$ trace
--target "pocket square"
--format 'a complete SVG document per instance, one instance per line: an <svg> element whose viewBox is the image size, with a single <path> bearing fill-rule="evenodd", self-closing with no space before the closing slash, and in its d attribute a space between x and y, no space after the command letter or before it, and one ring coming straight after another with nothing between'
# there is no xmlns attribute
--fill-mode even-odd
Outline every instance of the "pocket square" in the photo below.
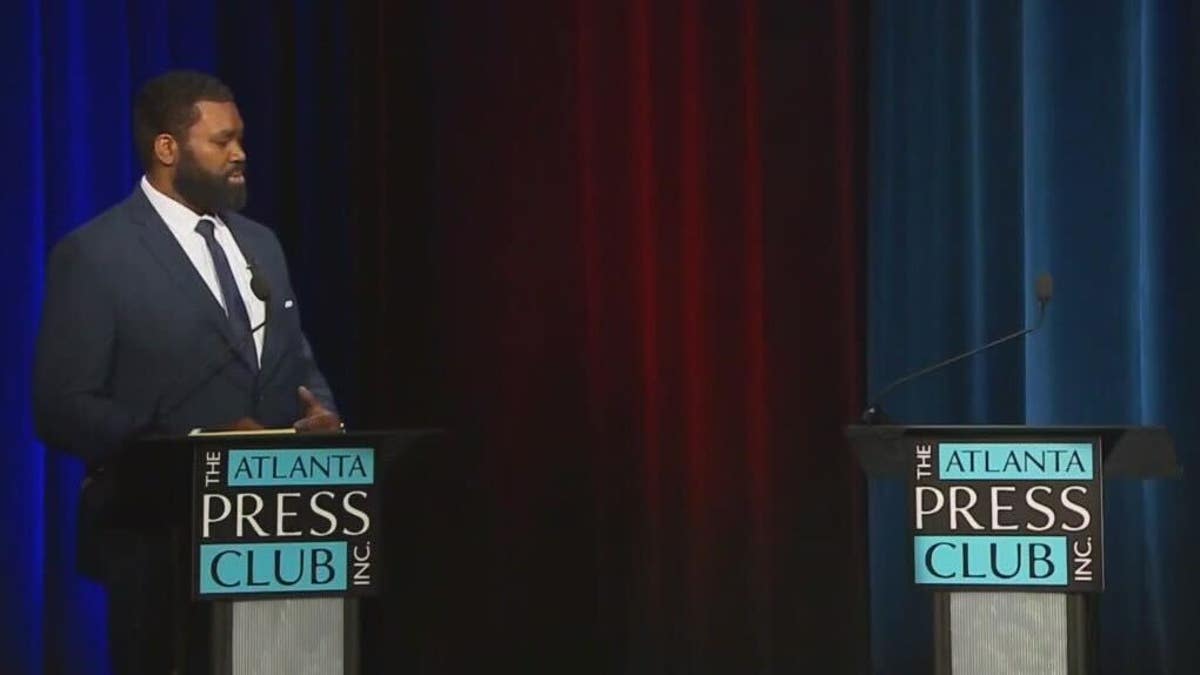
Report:
<svg viewBox="0 0 1200 675"><path fill-rule="evenodd" d="M294 301L290 299L284 302L284 308L292 308L294 305Z"/></svg>

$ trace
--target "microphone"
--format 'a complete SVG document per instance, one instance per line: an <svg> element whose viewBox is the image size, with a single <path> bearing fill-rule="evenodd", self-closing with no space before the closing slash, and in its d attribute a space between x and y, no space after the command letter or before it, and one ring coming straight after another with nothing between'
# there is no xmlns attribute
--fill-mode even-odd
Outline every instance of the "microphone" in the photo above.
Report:
<svg viewBox="0 0 1200 675"><path fill-rule="evenodd" d="M161 403L162 399L182 382L184 378L178 378L167 387L161 397L153 418L155 424L175 411L188 400L197 389L240 353L243 347L254 338L254 335L266 325L270 317L270 308L271 288L264 275L260 274L253 259L248 259L247 268L251 273L250 288L255 297L264 303L264 320L252 327L248 333L239 340L228 345L219 358L208 361L200 371L203 375L187 389L181 397L169 406L162 408Z"/></svg>
<svg viewBox="0 0 1200 675"><path fill-rule="evenodd" d="M941 369L959 361L1034 332L1043 326L1047 307L1053 295L1053 280L1050 274L1044 272L1035 280L1035 295L1038 302L1038 315L1035 325L996 339L977 348L942 361L904 376L890 383L877 393L863 412L861 417L862 423L870 425L887 423L888 421L879 404L884 397L900 385Z"/></svg>
<svg viewBox="0 0 1200 675"><path fill-rule="evenodd" d="M247 266L252 275L250 282L250 287L252 292L258 299L264 303L265 311L269 316L271 291L270 287L264 276L259 274L255 261L252 258L247 261Z"/></svg>

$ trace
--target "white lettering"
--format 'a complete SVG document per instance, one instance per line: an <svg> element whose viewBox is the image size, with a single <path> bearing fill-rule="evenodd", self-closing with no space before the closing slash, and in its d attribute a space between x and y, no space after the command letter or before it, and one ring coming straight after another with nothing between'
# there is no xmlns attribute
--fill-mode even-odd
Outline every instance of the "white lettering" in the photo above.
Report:
<svg viewBox="0 0 1200 675"><path fill-rule="evenodd" d="M978 496L972 488L964 486L951 486L950 491L950 527L952 531L958 529L957 522L959 515L975 530L983 530L984 528L968 511L976 505ZM969 497L969 501L964 505L959 504L959 496L964 494Z"/></svg>
<svg viewBox="0 0 1200 675"><path fill-rule="evenodd" d="M1051 529L1055 525L1056 517L1053 510L1035 499L1035 493L1051 494L1052 491L1050 487L1043 485L1037 485L1029 488L1026 492L1026 503L1032 509L1042 514L1046 519L1045 525L1041 526L1037 526L1028 522L1026 526L1029 531L1040 532Z"/></svg>
<svg viewBox="0 0 1200 675"><path fill-rule="evenodd" d="M991 519L992 529L997 531L1012 530L1017 530L1019 526L1015 524L1007 525L1001 524L1000 519L1000 511L1012 511L1013 506L1006 504L1002 505L1000 494L1002 492L1012 493L1016 491L1015 486L993 486L991 489Z"/></svg>
<svg viewBox="0 0 1200 675"><path fill-rule="evenodd" d="M225 496L218 494L204 494L202 505L202 538L210 538L210 525L220 521L229 516L232 510L232 502ZM214 501L219 501L222 506L222 512L219 516L213 517L211 506Z"/></svg>
<svg viewBox="0 0 1200 675"><path fill-rule="evenodd" d="M237 537L241 538L244 534L243 525L248 522L258 535L264 537L268 536L267 532L258 524L255 518L262 510L264 505L263 500L257 494L249 493L241 493L237 495L238 499L237 508L237 524L236 531ZM245 502L251 499L254 503L254 509L251 513L246 513L246 509Z"/></svg>
<svg viewBox="0 0 1200 675"><path fill-rule="evenodd" d="M327 536L333 533L336 529L338 525L338 520L331 512L326 510L319 505L318 498L326 496L330 499L334 499L335 495L332 491L319 491L312 495L310 499L311 508L314 513L328 521L329 525L328 529L322 531L310 530L310 534L314 536Z"/></svg>
<svg viewBox="0 0 1200 675"><path fill-rule="evenodd" d="M296 491L291 493L278 493L277 498L276 521L276 535L281 537L288 536L301 536L302 531L286 531L284 522L286 517L298 515L295 511L288 511L285 507L285 502L287 498L298 498L302 495Z"/></svg>
<svg viewBox="0 0 1200 675"><path fill-rule="evenodd" d="M356 536L366 533L370 527L370 519L368 515L351 504L351 498L357 496L365 499L368 493L358 490L345 493L343 500L343 507L347 513L360 519L362 523L361 530L353 531L343 527L342 533L347 536Z"/></svg>
<svg viewBox="0 0 1200 675"><path fill-rule="evenodd" d="M1064 522L1062 527L1066 531L1074 532L1084 530L1090 525L1091 515L1086 508L1079 504L1071 501L1070 496L1071 492L1078 492L1086 495L1087 490L1085 486L1073 485L1062 490L1061 497L1061 503L1067 509L1081 516L1081 523L1077 526L1069 526Z"/></svg>
<svg viewBox="0 0 1200 675"><path fill-rule="evenodd" d="M916 523L915 528L921 531L924 527L924 520L925 516L933 515L943 508L945 501L942 492L936 488L927 486L918 486L915 493L916 505ZM930 508L926 507L925 494L932 494L936 500L934 505Z"/></svg>

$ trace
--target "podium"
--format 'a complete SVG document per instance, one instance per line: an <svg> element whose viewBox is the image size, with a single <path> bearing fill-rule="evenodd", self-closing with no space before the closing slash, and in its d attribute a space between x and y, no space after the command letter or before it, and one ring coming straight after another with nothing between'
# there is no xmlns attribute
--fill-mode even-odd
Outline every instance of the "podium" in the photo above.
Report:
<svg viewBox="0 0 1200 675"><path fill-rule="evenodd" d="M229 675L315 673L356 674L361 671L359 599L380 594L387 584L387 559L400 544L385 540L383 521L388 511L390 475L403 468L405 457L430 452L443 441L439 430L320 434L217 434L139 441L104 469L119 499L110 504L109 523L167 542L172 603L172 650L178 672L193 672L198 662L206 673Z"/></svg>
<svg viewBox="0 0 1200 675"><path fill-rule="evenodd" d="M939 675L1084 674L1096 672L1096 604L1104 586L1103 484L1106 479L1150 479L1180 476L1172 441L1165 429L1149 427L906 426L853 424L845 430L852 450L869 479L900 479L909 481L907 524L912 533L912 554L908 559L913 584L934 594L932 624L935 670Z"/></svg>

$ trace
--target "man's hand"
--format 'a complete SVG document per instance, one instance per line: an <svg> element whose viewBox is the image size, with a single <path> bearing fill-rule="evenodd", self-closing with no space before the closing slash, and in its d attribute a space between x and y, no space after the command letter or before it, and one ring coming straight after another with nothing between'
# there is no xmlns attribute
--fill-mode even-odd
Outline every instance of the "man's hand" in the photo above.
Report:
<svg viewBox="0 0 1200 675"><path fill-rule="evenodd" d="M243 417L230 424L225 430L234 431L251 431L264 429L264 426L255 419L248 417Z"/></svg>
<svg viewBox="0 0 1200 675"><path fill-rule="evenodd" d="M341 429L341 421L337 414L324 407L311 391L301 385L298 390L299 397L304 406L303 417L294 423L294 428L299 432L312 431L335 431Z"/></svg>

